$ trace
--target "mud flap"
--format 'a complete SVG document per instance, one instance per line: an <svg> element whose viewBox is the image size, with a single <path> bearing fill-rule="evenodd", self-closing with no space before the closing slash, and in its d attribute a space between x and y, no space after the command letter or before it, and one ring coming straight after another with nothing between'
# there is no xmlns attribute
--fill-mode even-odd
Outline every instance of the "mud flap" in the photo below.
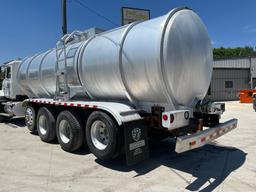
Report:
<svg viewBox="0 0 256 192"><path fill-rule="evenodd" d="M132 165L144 160L148 158L149 156L148 138L147 133L147 128L145 124L144 120L139 120L135 121L124 123L124 133L125 147L126 159L127 165Z"/></svg>

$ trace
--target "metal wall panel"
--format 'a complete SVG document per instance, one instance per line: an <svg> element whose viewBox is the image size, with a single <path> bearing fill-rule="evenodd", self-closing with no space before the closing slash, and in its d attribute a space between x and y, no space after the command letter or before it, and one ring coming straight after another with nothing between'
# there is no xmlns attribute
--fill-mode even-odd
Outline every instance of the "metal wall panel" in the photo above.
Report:
<svg viewBox="0 0 256 192"><path fill-rule="evenodd" d="M252 79L255 78L256 78L256 58L251 58L251 73Z"/></svg>
<svg viewBox="0 0 256 192"><path fill-rule="evenodd" d="M248 58L234 58L236 59L231 59L215 60L213 63L213 67L216 68L250 68L250 59Z"/></svg>
<svg viewBox="0 0 256 192"><path fill-rule="evenodd" d="M210 93L210 98L211 98L216 101L217 101L238 100L239 90L244 89L249 89L250 87L250 83L249 85L250 79L250 69L234 69L216 68L213 70L213 74L210 88L211 95ZM225 81L232 81L233 83L233 87L231 88L226 88L225 85Z"/></svg>

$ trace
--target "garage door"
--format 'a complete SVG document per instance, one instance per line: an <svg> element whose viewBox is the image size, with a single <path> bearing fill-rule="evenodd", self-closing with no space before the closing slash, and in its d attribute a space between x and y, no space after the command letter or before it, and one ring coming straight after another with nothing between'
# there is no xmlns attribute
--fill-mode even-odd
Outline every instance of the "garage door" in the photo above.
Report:
<svg viewBox="0 0 256 192"><path fill-rule="evenodd" d="M244 89L249 89L250 87L249 83L250 79L250 70L248 69L231 69L219 68L213 70L213 74L210 89L208 93L213 100L219 101L238 100L239 98L239 90Z"/></svg>

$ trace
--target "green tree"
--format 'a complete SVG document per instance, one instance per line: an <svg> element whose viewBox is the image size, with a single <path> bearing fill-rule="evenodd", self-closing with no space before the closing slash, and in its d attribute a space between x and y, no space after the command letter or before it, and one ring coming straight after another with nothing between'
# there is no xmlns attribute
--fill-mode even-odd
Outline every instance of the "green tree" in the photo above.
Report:
<svg viewBox="0 0 256 192"><path fill-rule="evenodd" d="M213 55L214 59L235 58L233 57L245 57L256 56L256 49L252 47L248 46L244 46L246 47L227 48L222 47L218 48L214 48L213 51Z"/></svg>

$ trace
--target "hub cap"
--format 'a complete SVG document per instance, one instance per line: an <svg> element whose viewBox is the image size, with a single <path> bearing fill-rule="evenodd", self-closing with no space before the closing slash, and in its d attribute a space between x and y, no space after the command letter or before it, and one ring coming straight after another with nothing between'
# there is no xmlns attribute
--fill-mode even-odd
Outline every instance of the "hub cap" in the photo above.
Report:
<svg viewBox="0 0 256 192"><path fill-rule="evenodd" d="M33 123L33 113L31 108L27 108L25 114L25 118L27 125L31 126Z"/></svg>
<svg viewBox="0 0 256 192"><path fill-rule="evenodd" d="M96 120L91 126L91 138L93 143L96 148L100 150L104 150L107 146L109 143L109 133L106 127L105 123L99 120Z"/></svg>
<svg viewBox="0 0 256 192"><path fill-rule="evenodd" d="M66 120L61 120L59 126L59 134L61 139L63 143L68 143L70 141L71 135L71 128L69 122Z"/></svg>
<svg viewBox="0 0 256 192"><path fill-rule="evenodd" d="M42 114L39 118L39 130L42 135L45 135L47 132L47 120L45 116L43 115Z"/></svg>

